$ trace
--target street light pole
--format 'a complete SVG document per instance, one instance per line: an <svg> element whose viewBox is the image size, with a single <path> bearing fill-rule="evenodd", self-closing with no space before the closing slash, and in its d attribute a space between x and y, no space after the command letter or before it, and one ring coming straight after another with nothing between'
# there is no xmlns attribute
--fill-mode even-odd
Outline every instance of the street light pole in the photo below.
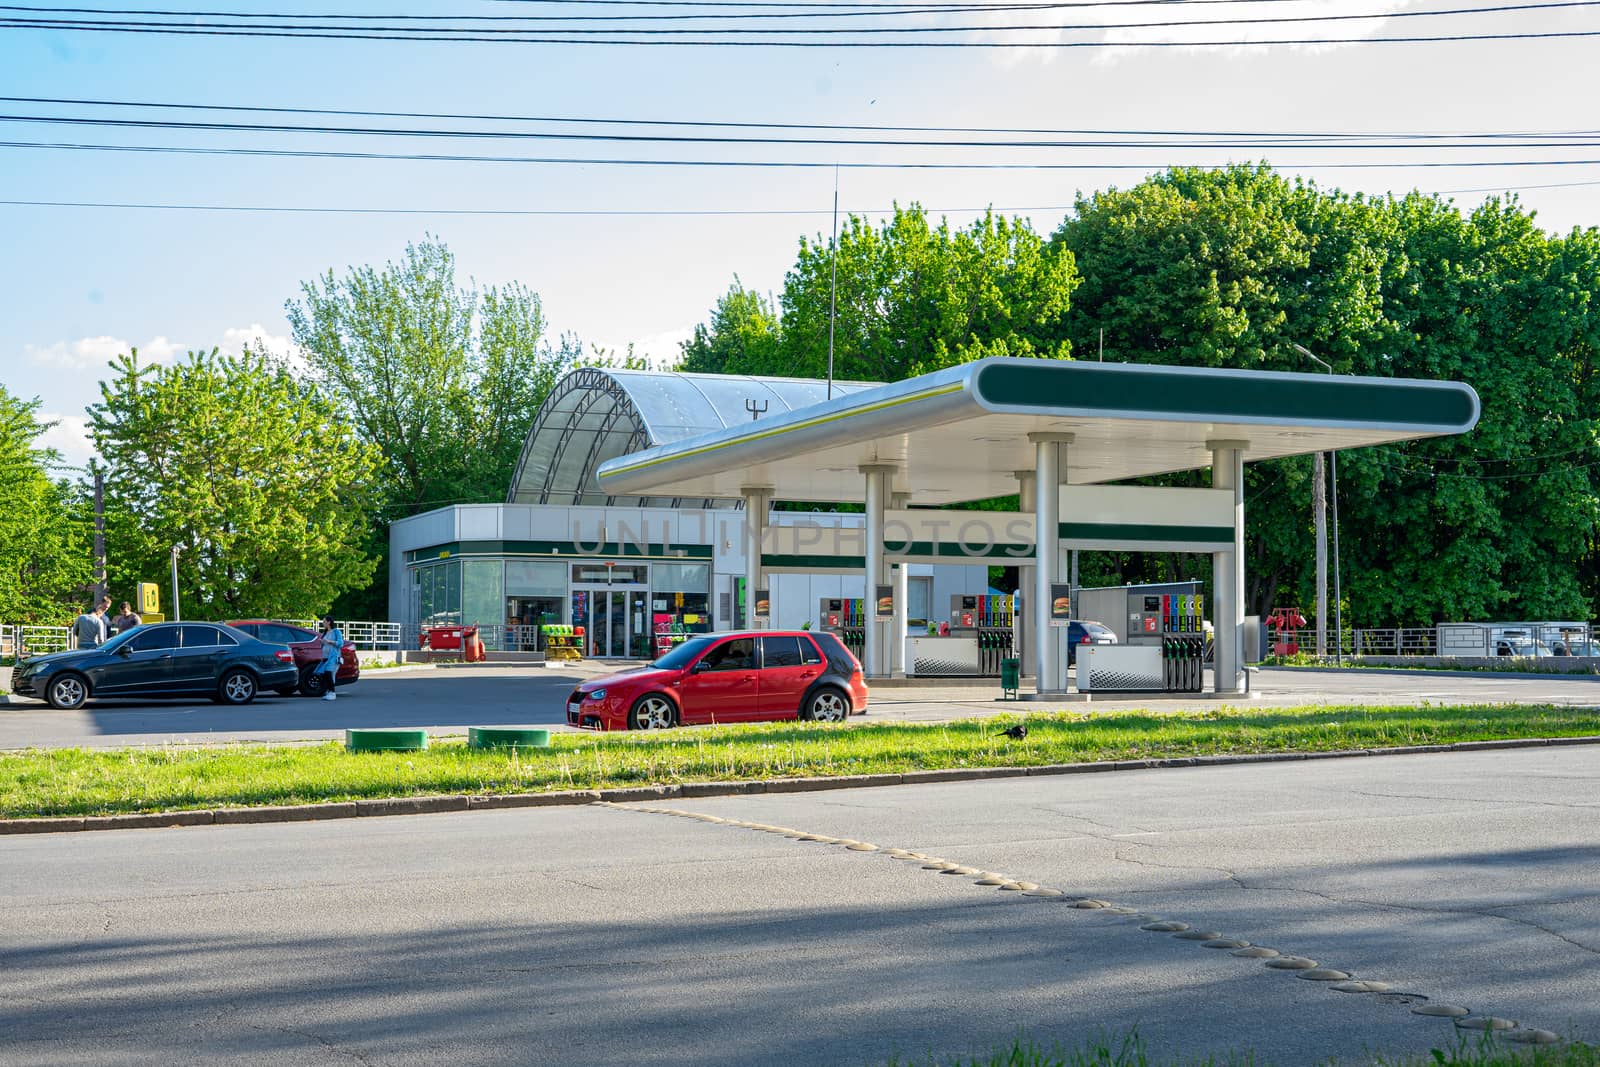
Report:
<svg viewBox="0 0 1600 1067"><path fill-rule="evenodd" d="M1318 594L1317 617L1317 644L1319 657L1325 655L1325 625L1327 572L1326 559L1326 522L1324 518L1326 503L1322 482L1323 453L1319 451L1315 456L1314 491L1316 497L1315 520L1317 544L1317 580ZM1337 490L1337 450L1329 450L1329 462L1331 478L1335 623L1334 644L1336 663L1342 665L1342 614L1339 551ZM1291 347L1326 370L1330 377L1334 372L1332 366L1298 343L1291 343Z"/></svg>
<svg viewBox="0 0 1600 1067"><path fill-rule="evenodd" d="M170 549L171 564L172 599L173 609L173 621L181 621L181 613L178 592L178 557L181 551L181 546L175 545Z"/></svg>

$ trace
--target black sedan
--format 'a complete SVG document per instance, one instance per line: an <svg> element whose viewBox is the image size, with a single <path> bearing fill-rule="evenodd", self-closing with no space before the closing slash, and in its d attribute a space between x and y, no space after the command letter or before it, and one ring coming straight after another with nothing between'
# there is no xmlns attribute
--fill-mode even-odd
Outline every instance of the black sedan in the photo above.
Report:
<svg viewBox="0 0 1600 1067"><path fill-rule="evenodd" d="M283 645L271 644L222 624L173 622L144 625L114 636L99 647L44 655L22 660L13 673L12 692L20 696L41 697L57 709L75 709L91 698L142 698L204 695L227 705L249 704L262 689L294 688L298 678L291 651Z"/></svg>

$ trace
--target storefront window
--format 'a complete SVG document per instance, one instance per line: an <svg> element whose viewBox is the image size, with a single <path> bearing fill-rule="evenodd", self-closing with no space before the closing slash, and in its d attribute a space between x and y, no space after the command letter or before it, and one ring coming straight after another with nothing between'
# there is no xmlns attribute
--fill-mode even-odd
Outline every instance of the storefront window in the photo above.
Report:
<svg viewBox="0 0 1600 1067"><path fill-rule="evenodd" d="M565 562L549 561L508 560L505 565L505 596L510 597L560 597L565 596L568 566Z"/></svg>
<svg viewBox="0 0 1600 1067"><path fill-rule="evenodd" d="M704 594L709 592L710 568L708 564L679 564L661 563L654 566L651 583L652 589L658 593L666 592L677 593L697 593Z"/></svg>
<svg viewBox="0 0 1600 1067"><path fill-rule="evenodd" d="M498 627L502 622L504 594L503 589L503 564L500 560L480 561L462 562L462 620L465 624ZM486 642L492 641L495 632L486 630L483 635ZM497 647L497 641L487 647Z"/></svg>
<svg viewBox="0 0 1600 1067"><path fill-rule="evenodd" d="M595 561L573 564L572 569L572 581L576 584L645 584L648 580L648 567L644 565L612 564L608 566L605 562Z"/></svg>
<svg viewBox="0 0 1600 1067"><path fill-rule="evenodd" d="M460 562L450 561L419 567L414 570L414 580L417 590L418 618L423 625L447 625L461 622L461 591Z"/></svg>

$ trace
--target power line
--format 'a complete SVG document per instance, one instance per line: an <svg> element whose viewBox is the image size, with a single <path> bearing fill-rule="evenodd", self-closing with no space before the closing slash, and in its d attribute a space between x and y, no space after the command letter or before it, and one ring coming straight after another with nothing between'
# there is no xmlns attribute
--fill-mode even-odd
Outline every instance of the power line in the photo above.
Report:
<svg viewBox="0 0 1600 1067"><path fill-rule="evenodd" d="M28 200L0 200L0 206L216 212L223 213L285 213L371 215L520 216L625 216L675 217L728 216L797 216L830 215L830 209L460 209L334 207L253 205L221 205L119 202ZM989 211L997 213L1014 213L1071 210L1069 205L1021 207L987 205L980 207L925 207L927 213L959 213ZM852 208L849 212L859 215L885 215L893 213L896 208Z"/></svg>
<svg viewBox="0 0 1600 1067"><path fill-rule="evenodd" d="M422 112L274 106L206 104L165 101L130 101L76 98L0 96L0 103L15 103L144 109L390 118L623 126L863 132L993 134L1071 136L1162 136L1203 138L1262 137L1297 139L1409 139L1423 142L1448 138L1507 139L1526 137L1589 137L1600 135L1600 130L1499 132L1313 131L1273 131L1153 129L928 126L645 119L437 112ZM1181 0L1185 2L1207 2L1211 0Z"/></svg>
<svg viewBox="0 0 1600 1067"><path fill-rule="evenodd" d="M998 3L959 2L951 3L903 3L683 4L694 7L784 8L769 12L705 13L654 15L635 14L617 15L438 15L245 12L43 7L0 4L0 10L55 15L77 14L196 18L326 20L361 22L388 21L414 23L452 22L483 23L582 22L805 19L870 17L881 18L910 15L1013 12L1070 9L1086 9L1203 4L1238 4L1242 0L1091 0L1032 2L1015 1ZM1256 2L1289 3L1304 0L1252 0Z"/></svg>
<svg viewBox="0 0 1600 1067"><path fill-rule="evenodd" d="M336 126L36 115L0 114L0 122L190 131L506 140L558 140L636 143L957 148L1032 148L1247 149L1270 148L1365 150L1393 150L1417 147L1406 139L1384 144L1379 134L1369 139L1337 138L1322 142L1305 138L1273 139L1269 134L1230 141L1214 139L1184 141L1119 139L1055 141L983 140L930 140L802 137L570 132ZM1554 135L1554 140L1525 139L1497 141L1489 145L1476 140L1429 142L1426 147L1437 149L1600 147L1600 140L1577 140L1575 135Z"/></svg>
<svg viewBox="0 0 1600 1067"><path fill-rule="evenodd" d="M1297 15L1067 24L1004 24L788 28L778 27L704 28L549 27L544 32L578 35L622 32L634 35L690 34L747 36L803 33L807 35L1056 32L1090 32L1132 29L1178 29L1199 27L1337 23L1408 18L1432 18L1515 13L1600 6L1600 0L1537 0L1531 2L1419 11ZM234 21L217 23L196 22L196 18L215 17L219 12L149 12L184 17L184 22L30 18L26 17L0 17L13 27L113 30L135 28L300 31L345 31L338 24ZM467 30L429 25L426 32L448 39L481 39L485 35L519 37L531 32L523 28L475 28ZM524 19L502 16L482 16L478 18L563 22L618 21L614 16L541 16ZM702 18L766 20L779 17L837 18L842 16L799 14L784 15L721 15ZM219 13L230 19L313 19L325 16ZM891 12L853 12L851 16L895 17L911 14L948 13L914 9ZM621 16L620 21L673 18L700 21L698 16ZM410 26L371 26L371 32L414 32ZM998 10L1042 10L1046 5L1019 5ZM432 18L437 21L451 16L400 16L389 21ZM338 19L378 19L386 16L338 15ZM0 11L20 8L0 6ZM975 9L950 9L959 12Z"/></svg>
<svg viewBox="0 0 1600 1067"><path fill-rule="evenodd" d="M1450 34L1339 38L1335 37L1177 41L1044 40L1022 41L923 41L774 39L664 38L608 38L581 35L588 31L562 30L566 36L486 35L482 33L356 32L281 28L211 28L193 24L162 26L155 24L117 25L41 20L0 19L0 29L21 29L267 39L308 39L459 43L568 44L615 46L812 48L1067 49L1189 48L1452 43L1524 40L1558 40L1600 37L1600 30ZM665 30L597 31L663 35ZM1004 32L1009 27L981 27L978 32ZM790 32L813 34L823 31L811 30ZM730 31L705 30L705 34Z"/></svg>
<svg viewBox="0 0 1600 1067"><path fill-rule="evenodd" d="M633 159L619 158L492 156L457 154L393 153L303 149L92 144L88 143L0 141L0 148L288 158L307 158L605 166L639 166L787 169L814 169L838 166L848 169L1074 171L1162 169L1162 164L1087 161L1070 163L1006 162L812 161L798 160ZM1415 169L1568 166L1600 166L1600 159L1548 159L1544 160L1469 160L1313 162L1294 165L1299 169ZM1181 164L1201 169L1225 169L1233 162Z"/></svg>

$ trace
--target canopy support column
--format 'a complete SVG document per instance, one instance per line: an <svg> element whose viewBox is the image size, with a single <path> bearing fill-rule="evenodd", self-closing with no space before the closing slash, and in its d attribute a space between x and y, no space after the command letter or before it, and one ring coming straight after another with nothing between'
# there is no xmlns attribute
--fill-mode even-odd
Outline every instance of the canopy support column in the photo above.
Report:
<svg viewBox="0 0 1600 1067"><path fill-rule="evenodd" d="M768 519L773 493L772 487L760 486L747 486L740 489L744 501L746 522L744 619L747 627L753 629L757 626L756 616L757 590L762 587L764 574L761 564L762 549L765 542ZM769 603L769 613L775 607Z"/></svg>
<svg viewBox="0 0 1600 1067"><path fill-rule="evenodd" d="M885 511L891 495L891 483L896 467L884 464L866 464L858 468L865 477L865 519L864 526L865 548L864 584L865 624L863 669L868 678L884 677L889 671L890 659L884 646L885 628L879 624L877 613L877 586L888 583L884 549Z"/></svg>
<svg viewBox="0 0 1600 1067"><path fill-rule="evenodd" d="M1021 671L1025 673L1034 669L1036 662L1034 651L1035 641L1031 606L1034 595L1035 567L1030 560L1019 561L1017 590L1022 603L1022 610L1017 613L1015 623ZM1034 472L1030 470L1013 471L1019 487L1019 511L1026 514L1034 512Z"/></svg>
<svg viewBox="0 0 1600 1067"><path fill-rule="evenodd" d="M1241 634L1244 597L1244 546L1243 455L1250 442L1241 440L1213 440L1206 443L1212 454L1212 488L1232 490L1233 499L1232 522L1233 550L1213 554L1213 573L1214 595L1213 618L1215 630L1214 689L1217 694L1231 694L1243 692L1240 667L1242 658Z"/></svg>
<svg viewBox="0 0 1600 1067"><path fill-rule="evenodd" d="M1034 648L1031 658L1035 666L1037 693L1065 692L1067 687L1059 640L1051 632L1051 584L1061 579L1058 575L1061 479L1067 468L1067 446L1075 439L1071 433L1029 433L1028 438L1035 447L1034 507L1035 519L1035 563L1032 605Z"/></svg>
<svg viewBox="0 0 1600 1067"><path fill-rule="evenodd" d="M894 602L890 636L890 670L893 677L905 677L905 656L908 634L909 600L909 562L903 559L891 566ZM910 494L896 491L891 498L891 507L897 511L904 510L909 506Z"/></svg>

